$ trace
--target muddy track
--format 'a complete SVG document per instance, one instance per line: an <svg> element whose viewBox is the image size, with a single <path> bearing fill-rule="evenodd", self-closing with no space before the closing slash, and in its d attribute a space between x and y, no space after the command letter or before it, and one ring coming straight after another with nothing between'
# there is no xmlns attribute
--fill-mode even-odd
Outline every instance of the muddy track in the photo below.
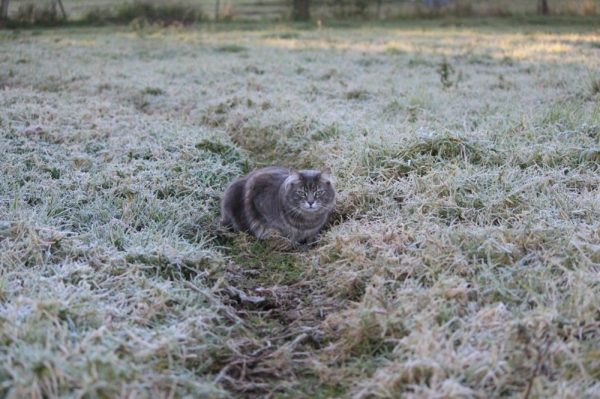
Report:
<svg viewBox="0 0 600 399"><path fill-rule="evenodd" d="M329 343L330 339L320 326L329 313L344 307L344 300L328 297L317 273L311 270L306 252L285 252L270 248L268 242L260 242L248 237L232 242L227 254L230 258L221 290L226 302L232 307L243 322L247 334L236 343L236 351L226 359L216 378L221 383L229 390L237 393L242 397L270 396L275 393L295 389L305 390L317 388L304 386L300 380L305 379L313 380L317 377L310 361L315 359L321 349Z"/></svg>

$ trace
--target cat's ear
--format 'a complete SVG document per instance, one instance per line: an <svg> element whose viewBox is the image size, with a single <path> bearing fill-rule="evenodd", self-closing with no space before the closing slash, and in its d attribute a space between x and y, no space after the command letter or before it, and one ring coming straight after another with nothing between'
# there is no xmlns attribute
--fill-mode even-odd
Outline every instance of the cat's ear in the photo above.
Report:
<svg viewBox="0 0 600 399"><path fill-rule="evenodd" d="M284 183L284 187L286 191L290 188L292 184L299 182L301 178L300 174L296 172L292 172L285 180Z"/></svg>

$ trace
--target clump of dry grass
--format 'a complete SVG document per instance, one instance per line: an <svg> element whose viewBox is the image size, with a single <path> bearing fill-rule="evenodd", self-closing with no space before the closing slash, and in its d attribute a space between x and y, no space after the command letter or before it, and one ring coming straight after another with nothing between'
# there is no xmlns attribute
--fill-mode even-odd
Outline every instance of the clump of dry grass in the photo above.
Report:
<svg viewBox="0 0 600 399"><path fill-rule="evenodd" d="M376 144L369 151L366 162L372 176L382 179L405 176L410 172L416 172L420 174L426 174L435 164L452 162L477 164L484 163L494 164L499 162L500 158L496 149L490 143L480 142L449 134L432 134L416 138L412 138L392 145L388 144Z"/></svg>
<svg viewBox="0 0 600 399"><path fill-rule="evenodd" d="M598 396L599 291L595 282L600 262L598 150L600 119L598 100L583 77L600 73L593 61L597 34L584 28L553 29L440 29L429 23L427 31L407 27L334 30L207 32L201 29L156 28L143 35L106 29L3 33L0 40L13 50L2 59L0 110L0 268L0 391L3 396L179 396L208 397L279 395L290 397L555 396ZM339 204L316 246L298 247L277 240L257 241L246 235L220 232L216 224L220 194L230 179L272 162L295 168L331 166L338 180ZM444 60L462 74L460 85L443 88L437 68Z"/></svg>

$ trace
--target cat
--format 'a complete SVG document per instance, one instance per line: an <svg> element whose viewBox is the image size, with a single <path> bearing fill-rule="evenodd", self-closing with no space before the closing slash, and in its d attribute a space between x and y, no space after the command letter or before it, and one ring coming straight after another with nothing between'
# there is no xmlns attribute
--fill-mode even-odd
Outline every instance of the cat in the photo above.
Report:
<svg viewBox="0 0 600 399"><path fill-rule="evenodd" d="M258 238L266 238L275 231L292 241L303 244L314 242L319 232L326 222L335 204L336 195L333 178L330 170L302 170L295 172L282 167L272 166L256 170L232 182L226 189L221 201L221 226L238 231L244 231L252 234Z"/></svg>

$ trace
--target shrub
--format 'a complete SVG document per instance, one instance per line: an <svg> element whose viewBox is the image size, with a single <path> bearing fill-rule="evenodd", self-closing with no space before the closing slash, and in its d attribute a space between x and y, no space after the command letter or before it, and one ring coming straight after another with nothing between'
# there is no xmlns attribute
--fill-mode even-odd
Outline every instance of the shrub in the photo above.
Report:
<svg viewBox="0 0 600 399"><path fill-rule="evenodd" d="M19 6L16 13L12 19L11 23L30 25L36 24L37 25L53 25L59 23L61 19L59 17L56 8L49 2L39 2L35 4L32 2L27 2Z"/></svg>
<svg viewBox="0 0 600 399"><path fill-rule="evenodd" d="M371 0L330 0L328 3L333 15L338 18L357 17L363 18L367 17L367 12L370 5L375 4L375 1Z"/></svg>
<svg viewBox="0 0 600 399"><path fill-rule="evenodd" d="M83 19L86 23L114 23L127 24L137 20L143 20L149 23L165 25L180 24L191 24L204 20L204 15L200 9L183 3L165 4L155 4L144 1L135 1L135 2L122 4L113 11L105 9L96 9L89 12Z"/></svg>

